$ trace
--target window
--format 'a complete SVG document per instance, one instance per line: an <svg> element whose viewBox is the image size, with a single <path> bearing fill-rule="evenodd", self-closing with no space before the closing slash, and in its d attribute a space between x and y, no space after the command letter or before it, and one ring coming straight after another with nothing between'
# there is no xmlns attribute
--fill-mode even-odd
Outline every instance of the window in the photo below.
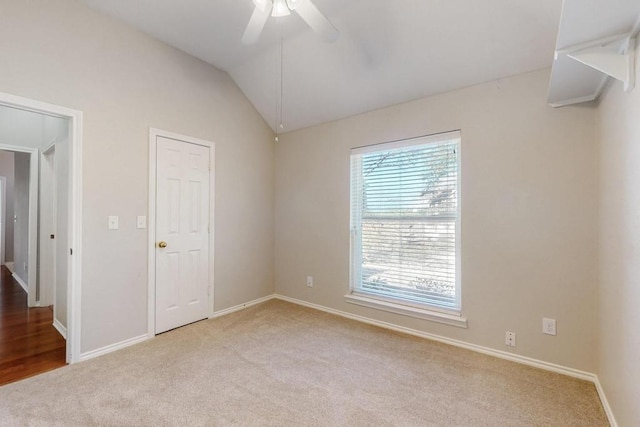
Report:
<svg viewBox="0 0 640 427"><path fill-rule="evenodd" d="M412 311L423 309L458 316L460 312L459 259L459 196L460 132L450 133L353 149L351 155L351 295L346 297L349 302L377 301L382 309L400 305L401 309Z"/></svg>

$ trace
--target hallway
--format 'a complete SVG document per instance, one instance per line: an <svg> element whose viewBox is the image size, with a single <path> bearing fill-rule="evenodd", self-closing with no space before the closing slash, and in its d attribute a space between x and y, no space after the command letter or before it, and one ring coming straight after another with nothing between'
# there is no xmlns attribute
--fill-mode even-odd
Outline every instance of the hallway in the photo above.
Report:
<svg viewBox="0 0 640 427"><path fill-rule="evenodd" d="M6 267L2 265L0 276L0 386L47 371L61 367L65 365L65 352L66 342L52 325L53 313L50 307L27 308L27 294L13 278L10 272Z"/></svg>

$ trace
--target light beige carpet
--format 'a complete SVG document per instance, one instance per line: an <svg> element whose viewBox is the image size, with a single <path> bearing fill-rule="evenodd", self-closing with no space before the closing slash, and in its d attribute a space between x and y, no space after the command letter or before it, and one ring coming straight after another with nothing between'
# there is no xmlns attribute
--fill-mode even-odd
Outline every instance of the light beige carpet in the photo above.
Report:
<svg viewBox="0 0 640 427"><path fill-rule="evenodd" d="M392 332L280 301L275 300L220 318L201 322L164 334L144 343L95 359L70 366L0 388L0 425L130 425L218 425L433 426L597 426L608 425L593 384L426 340Z"/></svg>

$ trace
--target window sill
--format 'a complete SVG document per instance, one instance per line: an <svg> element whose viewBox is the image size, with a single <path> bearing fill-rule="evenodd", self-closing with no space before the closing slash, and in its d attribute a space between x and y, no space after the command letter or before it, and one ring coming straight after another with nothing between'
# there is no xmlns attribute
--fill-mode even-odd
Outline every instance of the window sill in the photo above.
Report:
<svg viewBox="0 0 640 427"><path fill-rule="evenodd" d="M371 308L411 317L432 321L462 328L467 328L467 321L466 317L444 313L432 310L409 306L391 302L370 297L358 294L347 294L345 297L345 302Z"/></svg>

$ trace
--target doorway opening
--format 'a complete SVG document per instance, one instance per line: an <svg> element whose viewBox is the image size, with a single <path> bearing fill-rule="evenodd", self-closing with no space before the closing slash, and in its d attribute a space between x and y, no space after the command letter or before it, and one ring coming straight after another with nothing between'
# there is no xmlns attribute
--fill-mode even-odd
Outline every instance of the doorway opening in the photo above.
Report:
<svg viewBox="0 0 640 427"><path fill-rule="evenodd" d="M6 201L9 191L7 179L0 181L0 239L4 244L5 265L13 269L26 288L29 308L53 306L53 327L66 339L64 357L66 364L80 361L80 304L82 219L81 214L81 156L82 136L81 132L82 112L0 92L0 149L14 156L14 192L15 210L13 217L8 213L10 202ZM10 233L7 227L13 225L12 260L8 259Z"/></svg>
<svg viewBox="0 0 640 427"><path fill-rule="evenodd" d="M5 258L4 263L11 272L12 276L28 295L27 302L29 307L39 307L37 279L38 272L37 243L38 195L38 149L23 145L12 146L1 142L22 135L22 125L34 119L39 122L42 118L37 115L23 116L24 112L9 109L5 107L0 107L0 120L9 121L10 125L3 124L0 130L0 173L7 184L4 194L4 204L8 212L9 220L5 222L5 232L0 236L5 252ZM27 123L28 126L41 123ZM17 122L15 114L20 118ZM19 122L26 117L25 122ZM35 144L37 141L28 141ZM25 137L25 141L30 138Z"/></svg>

